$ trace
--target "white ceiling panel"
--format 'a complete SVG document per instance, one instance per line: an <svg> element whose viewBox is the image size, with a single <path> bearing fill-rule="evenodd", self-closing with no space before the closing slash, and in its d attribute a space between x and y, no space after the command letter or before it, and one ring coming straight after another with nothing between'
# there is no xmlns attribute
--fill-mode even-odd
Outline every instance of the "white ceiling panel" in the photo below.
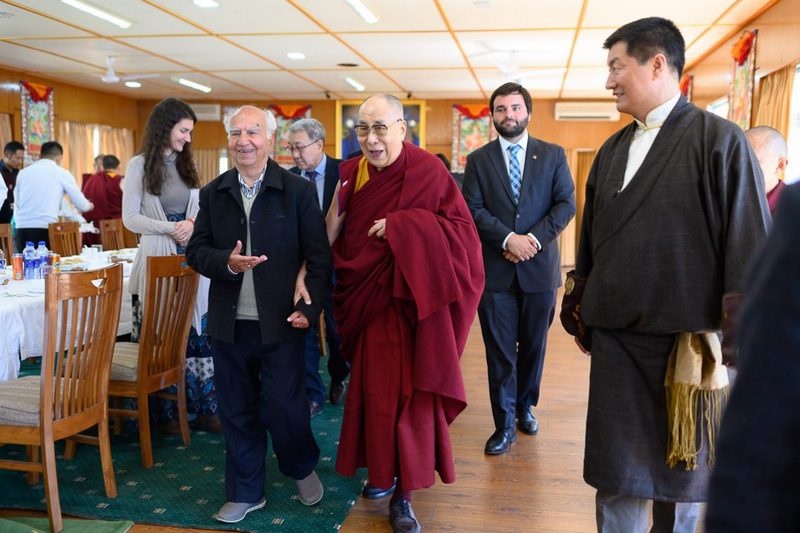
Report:
<svg viewBox="0 0 800 533"><path fill-rule="evenodd" d="M495 89L506 82L513 81L520 83L528 89L531 94L537 96L544 92L550 93L554 91L557 93L561 86L563 73L559 73L555 70L551 71L520 71L519 77L509 78L498 71L488 70L476 71L476 73L481 84L487 95L491 94Z"/></svg>
<svg viewBox="0 0 800 533"><path fill-rule="evenodd" d="M235 72L225 71L217 74L220 76L232 82L251 87L261 92L273 94L277 89L285 92L302 91L311 92L320 90L317 86L294 75L288 72L284 71L242 72Z"/></svg>
<svg viewBox="0 0 800 533"><path fill-rule="evenodd" d="M715 26L710 28L707 32L703 34L690 45L686 52L686 64L690 65L697 60L708 51L711 47L716 45L730 33L736 27L728 26ZM724 59L725 63L731 63L730 54L726 53L721 55Z"/></svg>
<svg viewBox="0 0 800 533"><path fill-rule="evenodd" d="M95 65L99 69L106 70L106 58L110 56L114 57L114 68L122 73L159 71L176 69L176 65L172 63L112 40L100 38L90 39L50 40L26 40L20 42L45 52L51 52L63 56L77 58L81 61Z"/></svg>
<svg viewBox="0 0 800 533"><path fill-rule="evenodd" d="M734 0L677 0L657 2L653 1L631 0L615 0L613 4L602 0L589 0L584 20L584 27L605 27L613 29L640 18L657 16L667 18L678 24L712 24L731 4Z"/></svg>
<svg viewBox="0 0 800 533"><path fill-rule="evenodd" d="M200 30L175 17L167 15L162 11L141 1L97 0L91 0L91 4L111 14L127 20L132 23L130 28L125 29L71 7L58 0L15 0L20 4L26 6L32 10L44 13L63 21L91 31L106 35L123 36L163 34L198 34Z"/></svg>
<svg viewBox="0 0 800 533"><path fill-rule="evenodd" d="M351 63L364 64L363 60L338 40L329 34L312 35L231 36L230 40L267 57L286 68L310 69L325 68L333 68L340 63ZM288 52L301 52L307 57L302 60L292 60L287 57Z"/></svg>
<svg viewBox="0 0 800 533"><path fill-rule="evenodd" d="M573 27L580 14L583 0L560 0L556 2L549 0L529 0L522 2L518 0L495 0L484 3L459 0L440 0L446 12L453 30L482 30L489 29L504 30L542 28L566 28Z"/></svg>
<svg viewBox="0 0 800 533"><path fill-rule="evenodd" d="M607 61L608 50L603 48L603 44L613 30L605 29L583 29L579 34L575 46L571 62L571 65L575 67L582 67L606 65Z"/></svg>
<svg viewBox="0 0 800 533"><path fill-rule="evenodd" d="M753 14L761 9L767 2L764 0L742 0L736 3L733 7L719 22L721 24L725 24L742 25L753 17Z"/></svg>
<svg viewBox="0 0 800 533"><path fill-rule="evenodd" d="M471 64L477 67L489 67L503 65L532 66L565 66L575 31L567 30L547 30L540 31L486 32L459 32L457 36Z"/></svg>
<svg viewBox="0 0 800 533"><path fill-rule="evenodd" d="M4 39L9 39L21 37L73 37L90 36L88 33L61 23L32 13L12 5L0 4L0 35Z"/></svg>
<svg viewBox="0 0 800 533"><path fill-rule="evenodd" d="M200 8L188 0L155 0L155 4L199 25L213 33L222 34L235 34L244 32L273 33L321 31L321 28L288 2L281 0L221 0L218 8Z"/></svg>
<svg viewBox="0 0 800 533"><path fill-rule="evenodd" d="M365 57L382 68L425 67L465 67L463 59L454 41L450 35L445 33L408 33L406 34L347 34L342 36L349 44L362 52Z"/></svg>
<svg viewBox="0 0 800 533"><path fill-rule="evenodd" d="M77 61L71 61L67 59L62 59L55 63L52 54L45 52L30 49L10 43L0 41L0 64L10 68L17 68L31 72L41 72L54 73L66 71L71 71L92 70L92 68ZM93 72L100 72L98 69Z"/></svg>
<svg viewBox="0 0 800 533"><path fill-rule="evenodd" d="M576 68L570 70L566 78L564 86L564 91L586 91L595 93L602 97L609 98L612 96L610 91L604 88L608 76L608 72L607 68Z"/></svg>
<svg viewBox="0 0 800 533"><path fill-rule="evenodd" d="M346 92L352 92L353 88L344 79L350 77L366 87L365 93L398 91L400 88L385 76L379 72L374 70L355 70L343 69L339 71L304 71L300 74L325 87L330 91L334 91L342 94Z"/></svg>
<svg viewBox="0 0 800 533"><path fill-rule="evenodd" d="M233 67L240 69L274 69L274 66L260 58L236 46L215 37L207 36L193 36L191 37L170 37L126 38L121 41L164 57L198 70L212 71L218 69L229 69Z"/></svg>
<svg viewBox="0 0 800 533"><path fill-rule="evenodd" d="M479 89L478 83L474 80L468 69L439 69L435 70L387 70L386 73L405 87L415 87L415 94L424 91L474 91Z"/></svg>
<svg viewBox="0 0 800 533"><path fill-rule="evenodd" d="M433 30L445 30L446 27L436 6L432 0L405 0L401 2L386 0L363 0L363 2L379 20L373 24L368 24L343 0L295 0L295 3L330 30L336 32L370 32L407 31L411 29L416 31Z"/></svg>

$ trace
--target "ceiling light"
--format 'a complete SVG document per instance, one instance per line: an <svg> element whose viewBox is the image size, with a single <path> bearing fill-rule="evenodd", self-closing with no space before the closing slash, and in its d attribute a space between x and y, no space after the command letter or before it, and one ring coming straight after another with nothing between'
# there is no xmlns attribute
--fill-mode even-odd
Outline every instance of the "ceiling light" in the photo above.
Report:
<svg viewBox="0 0 800 533"><path fill-rule="evenodd" d="M201 84L183 78L179 78L175 80L180 84L205 93L209 93L213 90L211 88Z"/></svg>
<svg viewBox="0 0 800 533"><path fill-rule="evenodd" d="M304 54L300 52L290 52L288 53L287 54L288 58L295 60L301 60L306 58L305 54Z"/></svg>
<svg viewBox="0 0 800 533"><path fill-rule="evenodd" d="M127 81L124 85L130 88L139 88L143 85L139 82L135 81Z"/></svg>
<svg viewBox="0 0 800 533"><path fill-rule="evenodd" d="M197 6L203 8L214 8L219 6L219 5L216 1L212 0L193 0L193 3Z"/></svg>
<svg viewBox="0 0 800 533"><path fill-rule="evenodd" d="M373 24L378 22L378 18L367 8L361 0L345 0L346 3L351 6L354 11L363 18L366 23Z"/></svg>
<svg viewBox="0 0 800 533"><path fill-rule="evenodd" d="M358 91L361 92L365 91L366 87L357 81L349 77L348 77L344 79L346 82Z"/></svg>
<svg viewBox="0 0 800 533"><path fill-rule="evenodd" d="M72 7L111 23L123 29L131 28L132 23L126 20L111 14L98 8L79 0L60 0L64 3Z"/></svg>

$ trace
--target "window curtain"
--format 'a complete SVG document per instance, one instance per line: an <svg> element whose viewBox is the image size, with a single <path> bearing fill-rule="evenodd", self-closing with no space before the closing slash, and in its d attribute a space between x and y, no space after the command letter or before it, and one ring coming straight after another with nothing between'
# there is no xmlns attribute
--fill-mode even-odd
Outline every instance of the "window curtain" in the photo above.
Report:
<svg viewBox="0 0 800 533"><path fill-rule="evenodd" d="M759 92L751 126L770 126L781 132L787 139L789 134L790 108L793 85L798 62L794 62L761 78L759 85Z"/></svg>
<svg viewBox="0 0 800 533"><path fill-rule="evenodd" d="M573 253L576 254L580 238L580 231L585 203L585 194L586 184L591 167L597 152L595 149L577 149L568 154L570 165L576 185L576 215L573 222L575 237L572 246Z"/></svg>
<svg viewBox="0 0 800 533"><path fill-rule="evenodd" d="M120 161L120 173L124 173L128 162L134 156L134 140L133 131L125 128L114 128L110 126L102 125L98 125L99 137L100 153L106 155L115 155Z"/></svg>
<svg viewBox="0 0 800 533"><path fill-rule="evenodd" d="M11 116L6 113L0 113L0 150L9 142L14 141L13 134L11 124Z"/></svg>
<svg viewBox="0 0 800 533"><path fill-rule="evenodd" d="M57 139L64 149L64 154L61 166L69 171L75 178L80 187L82 183L84 173L93 174L93 160L95 156L93 149L93 133L94 125L65 121L59 121Z"/></svg>
<svg viewBox="0 0 800 533"><path fill-rule="evenodd" d="M192 153L198 172L201 184L204 185L210 182L220 174L219 165L219 159L220 149L193 149Z"/></svg>

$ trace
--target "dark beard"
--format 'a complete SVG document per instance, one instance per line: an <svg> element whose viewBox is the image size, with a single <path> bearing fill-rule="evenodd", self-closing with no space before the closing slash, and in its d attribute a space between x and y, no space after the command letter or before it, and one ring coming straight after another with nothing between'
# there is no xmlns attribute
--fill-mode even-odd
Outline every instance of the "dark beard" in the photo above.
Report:
<svg viewBox="0 0 800 533"><path fill-rule="evenodd" d="M526 130L529 123L529 117L527 117L513 126L503 126L493 119L494 126L499 135L506 139L519 137Z"/></svg>

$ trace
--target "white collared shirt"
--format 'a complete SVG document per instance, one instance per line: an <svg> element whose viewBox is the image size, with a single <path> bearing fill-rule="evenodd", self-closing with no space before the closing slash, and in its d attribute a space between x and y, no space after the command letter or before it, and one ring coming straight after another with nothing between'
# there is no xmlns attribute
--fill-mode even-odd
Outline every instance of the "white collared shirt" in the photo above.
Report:
<svg viewBox="0 0 800 533"><path fill-rule="evenodd" d="M503 137L502 136L498 137L506 168L507 175L504 179L508 179L509 173L510 158L511 154L507 148L513 144L519 145L521 149L517 151L517 157L520 169L520 175L524 177L524 170L526 158L525 156L529 137L527 130L520 139L516 143L512 143ZM531 233L526 234L531 237L534 241L538 250L541 250L542 246L536 237ZM502 249L506 251L508 240L513 233L511 231L504 239L502 243Z"/></svg>
<svg viewBox="0 0 800 533"><path fill-rule="evenodd" d="M652 146L659 132L662 125L670 113L677 103L681 94L679 91L675 96L651 110L645 118L645 122L643 123L637 119L634 119L638 127L631 142L622 186L620 187L620 191L624 189L631 181L643 162Z"/></svg>

